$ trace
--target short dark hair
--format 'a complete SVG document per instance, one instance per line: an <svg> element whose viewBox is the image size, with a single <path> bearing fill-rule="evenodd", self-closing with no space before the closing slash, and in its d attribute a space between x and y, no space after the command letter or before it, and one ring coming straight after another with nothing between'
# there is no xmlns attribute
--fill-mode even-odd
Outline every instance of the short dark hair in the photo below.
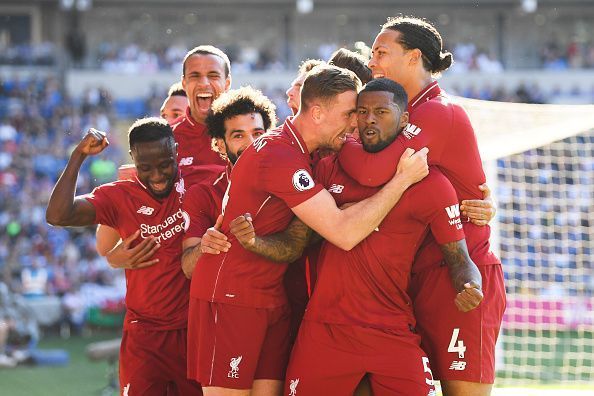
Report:
<svg viewBox="0 0 594 396"><path fill-rule="evenodd" d="M129 127L128 134L129 146L131 150L137 143L152 142L159 141L166 138L170 140L172 147L175 143L173 132L167 121L159 117L149 117L137 120Z"/></svg>
<svg viewBox="0 0 594 396"><path fill-rule="evenodd" d="M366 65L368 60L363 55L345 48L340 48L334 52L328 62L330 64L339 67L347 69L355 73L364 85L372 79L372 72Z"/></svg>
<svg viewBox="0 0 594 396"><path fill-rule="evenodd" d="M453 55L449 52L443 52L443 41L441 35L431 23L423 19L410 16L399 16L388 18L386 23L382 27L383 30L388 29L400 32L399 43L406 49L419 49L422 54L423 65L426 70L432 73L439 73L449 68L453 62Z"/></svg>
<svg viewBox="0 0 594 396"><path fill-rule="evenodd" d="M408 96L403 86L396 82L390 79L386 78L377 78L379 79L374 79L367 83L359 93L368 92L391 92L393 95L393 101L402 111L406 111L408 102Z"/></svg>
<svg viewBox="0 0 594 396"><path fill-rule="evenodd" d="M250 86L240 88L223 93L217 99L212 102L211 108L205 121L209 135L214 138L219 138L224 139L225 135L225 129L224 122L229 119L235 116L253 113L259 113L262 117L265 130L267 130L276 123L276 107L269 98L263 95L261 91L255 89Z"/></svg>
<svg viewBox="0 0 594 396"><path fill-rule="evenodd" d="M222 59L224 63L225 71L225 78L227 78L230 74L231 67L229 58L223 51L218 48L211 45L200 45L187 52L183 60L182 75L185 75L185 68L187 59L194 55L213 55L218 57Z"/></svg>
<svg viewBox="0 0 594 396"><path fill-rule="evenodd" d="M322 65L326 63L322 60L318 59L307 59L302 62L299 67L298 74L303 74L307 73L313 69L314 67Z"/></svg>
<svg viewBox="0 0 594 396"><path fill-rule="evenodd" d="M332 100L339 94L349 91L357 92L361 87L361 83L357 76L349 70L330 65L321 65L313 68L307 75L301 89L301 109L307 109L311 105L311 101L315 99L320 99L326 103Z"/></svg>
<svg viewBox="0 0 594 396"><path fill-rule="evenodd" d="M167 97L175 96L178 96L187 97L187 95L181 83L182 82L177 82L173 84L169 88Z"/></svg>

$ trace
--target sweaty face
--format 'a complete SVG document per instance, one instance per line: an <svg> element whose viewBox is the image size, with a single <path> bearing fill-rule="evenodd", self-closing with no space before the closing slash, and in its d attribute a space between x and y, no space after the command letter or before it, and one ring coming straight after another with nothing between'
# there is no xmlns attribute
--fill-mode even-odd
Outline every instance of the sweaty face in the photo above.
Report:
<svg viewBox="0 0 594 396"><path fill-rule="evenodd" d="M179 117L185 114L186 109L188 105L188 101L186 97L175 95L166 98L160 110L160 116L167 121L170 125Z"/></svg>
<svg viewBox="0 0 594 396"><path fill-rule="evenodd" d="M299 111L300 105L301 92L300 91L304 81L306 77L306 73L302 73L292 82L290 88L286 92L287 98L287 102L294 116Z"/></svg>
<svg viewBox="0 0 594 396"><path fill-rule="evenodd" d="M368 66L372 71L373 78L379 78L383 77L388 78L403 85L405 85L410 76L412 70L410 66L410 57L411 51L404 48L399 42L400 32L388 29L381 31L377 36L372 47L372 55L370 60Z"/></svg>
<svg viewBox="0 0 594 396"><path fill-rule="evenodd" d="M232 164L236 164L235 163L243 151L253 143L257 138L265 133L263 118L260 113L251 113L234 116L224 121L225 133L225 140L218 139L217 144L220 150L226 153L227 157Z"/></svg>
<svg viewBox="0 0 594 396"><path fill-rule="evenodd" d="M182 81L182 85L187 95L192 117L197 121L203 123L211 106L213 100L221 94L229 89L231 80L229 76L225 77L225 61L216 55L206 54L197 54L190 57L186 60L185 71Z"/></svg>
<svg viewBox="0 0 594 396"><path fill-rule="evenodd" d="M322 120L319 130L321 137L321 143L318 148L325 149L329 149L333 151L339 151L342 147L346 140L347 135L352 134L356 127L356 109L357 93L354 91L347 91L335 96L334 100L326 104L321 104Z"/></svg>
<svg viewBox="0 0 594 396"><path fill-rule="evenodd" d="M177 174L177 156L175 144L173 139L165 138L158 141L136 143L130 153L135 164L138 179L149 191L155 198L161 199L167 197L172 190Z"/></svg>
<svg viewBox="0 0 594 396"><path fill-rule="evenodd" d="M379 152L394 141L406 123L408 119L407 115L403 118L403 112L393 101L393 93L384 91L371 91L369 92L361 92L358 97L357 106L357 121L359 132L359 136L365 150L369 152Z"/></svg>

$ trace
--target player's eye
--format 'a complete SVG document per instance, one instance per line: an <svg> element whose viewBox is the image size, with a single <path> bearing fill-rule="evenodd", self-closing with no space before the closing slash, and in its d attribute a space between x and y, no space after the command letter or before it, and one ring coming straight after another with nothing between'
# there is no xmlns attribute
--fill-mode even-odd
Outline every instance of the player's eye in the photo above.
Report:
<svg viewBox="0 0 594 396"><path fill-rule="evenodd" d="M363 115L367 113L366 109L358 109L357 112L359 115Z"/></svg>

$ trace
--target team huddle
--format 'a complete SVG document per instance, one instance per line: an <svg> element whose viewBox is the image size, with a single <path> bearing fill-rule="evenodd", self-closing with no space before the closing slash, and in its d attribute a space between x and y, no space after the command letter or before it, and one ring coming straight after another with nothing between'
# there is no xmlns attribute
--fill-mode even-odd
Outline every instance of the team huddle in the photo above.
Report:
<svg viewBox="0 0 594 396"><path fill-rule="evenodd" d="M181 86L173 86L161 110L161 118L138 119L128 130L130 153L134 166L123 166L119 180L99 186L90 194L76 195L77 176L86 157L101 153L109 144L106 134L91 128L74 150L50 197L46 217L53 226L82 226L97 224L97 248L113 267L126 269L126 315L120 353L120 395L435 395L434 379L440 381L444 396L489 395L494 381L495 346L506 302L500 260L490 251L488 223L496 212L489 194L474 131L465 111L442 91L434 77L452 65L452 54L443 51L442 38L432 25L418 17L389 18L373 42L371 60L341 48L328 62L313 60L304 61L286 96L294 115L277 126L274 104L259 91L247 86L231 91L231 64L223 51L207 44L189 50L182 64Z"/></svg>

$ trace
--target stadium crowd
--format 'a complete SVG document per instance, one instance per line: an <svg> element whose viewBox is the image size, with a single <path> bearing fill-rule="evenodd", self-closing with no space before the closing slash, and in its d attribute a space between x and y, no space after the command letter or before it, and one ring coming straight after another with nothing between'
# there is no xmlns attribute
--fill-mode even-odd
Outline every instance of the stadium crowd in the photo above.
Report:
<svg viewBox="0 0 594 396"><path fill-rule="evenodd" d="M55 77L20 77L16 75L0 81L0 225L0 267L4 281L14 290L26 294L54 295L64 297L65 312L72 312L72 321L81 324L86 310L105 301L105 292L88 284L107 285L119 285L120 289L116 295L123 296L122 284L118 280L122 274L109 268L104 259L98 256L95 249L94 228L78 229L54 229L50 232L44 218L45 207L54 182L65 164L68 154L83 132L91 126L104 130L110 130L118 116L108 91L98 88L89 88L81 98L72 98L65 92ZM477 99L533 103L545 103L555 98L553 93L547 96L536 85L528 89L524 84L511 91L486 85L481 88L453 89L453 93ZM117 165L127 161L123 151L117 146L85 165L79 179L79 191L88 192L101 183L115 179ZM142 103L136 116L157 115L166 92L156 88L149 98L139 99ZM283 89L264 89L264 93L276 104L279 119L285 119L290 113ZM45 280L33 293L28 290L22 278L32 271L46 273ZM554 261L554 251L542 258L546 263ZM524 220L514 215L509 219L519 226ZM571 237L580 241L585 234L576 234ZM568 267L575 268L575 260L569 260ZM503 168L510 165L501 160L498 165ZM521 166L514 162L511 166ZM527 252L531 256L537 252ZM560 275L554 279L562 280Z"/></svg>
<svg viewBox="0 0 594 396"><path fill-rule="evenodd" d="M0 81L0 228L0 269L3 283L29 299L57 296L61 299L65 316L56 318L80 326L84 319L84 310L124 294L124 282L116 282L123 274L109 269L104 260L99 258L95 249L94 229L50 229L45 220L45 208L55 180L63 168L70 151L82 132L92 125L109 130L113 121L111 100L105 91L98 89L89 90L85 96L74 100L65 93L55 77L14 77ZM95 185L114 179L117 165L122 162L121 152L116 143L113 149L90 162L79 179L80 191L90 191Z"/></svg>

